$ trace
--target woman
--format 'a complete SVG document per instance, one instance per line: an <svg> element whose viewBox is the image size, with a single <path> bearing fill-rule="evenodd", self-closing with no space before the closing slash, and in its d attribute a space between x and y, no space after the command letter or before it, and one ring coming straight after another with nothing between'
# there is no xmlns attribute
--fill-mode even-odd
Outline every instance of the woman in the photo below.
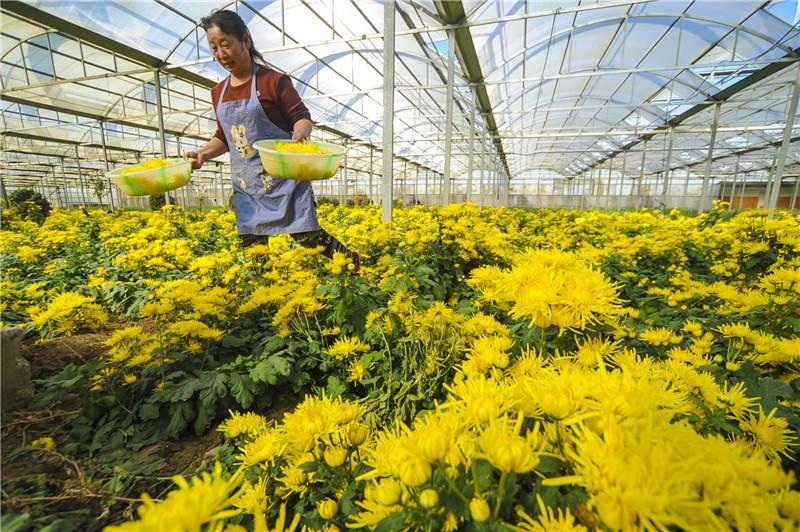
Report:
<svg viewBox="0 0 800 532"><path fill-rule="evenodd" d="M324 255L330 258L338 251L352 258L356 272L360 266L360 255L345 248L339 241L320 227L317 219L313 191L309 182L280 179L267 175L252 144L256 140L277 138L303 141L309 138L312 127L310 114L292 85L289 77L267 67L264 59L254 46L249 30L237 13L229 10L216 10L201 21L214 57L231 75L212 89L212 101L217 117L217 132L202 149L185 153L184 159L191 159L193 169L199 169L208 160L230 151L235 213L240 242L245 247L257 243L267 243L269 235L288 233L300 244L306 247L322 246Z"/></svg>

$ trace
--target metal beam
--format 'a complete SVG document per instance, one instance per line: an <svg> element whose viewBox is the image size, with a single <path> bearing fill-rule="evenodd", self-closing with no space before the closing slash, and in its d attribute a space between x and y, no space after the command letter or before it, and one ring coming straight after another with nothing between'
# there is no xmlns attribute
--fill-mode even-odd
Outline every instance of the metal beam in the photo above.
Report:
<svg viewBox="0 0 800 532"><path fill-rule="evenodd" d="M800 66L798 66L796 76L793 85L792 94L787 113L783 138L777 157L776 167L772 181L772 189L770 194L768 207L770 211L768 217L772 218L777 205L777 201L780 191L791 134L794 123L796 119L798 104L800 97ZM795 207L792 204L790 208Z"/></svg>
<svg viewBox="0 0 800 532"><path fill-rule="evenodd" d="M474 146L476 111L476 107L473 93L473 104L471 108L470 131L469 135L470 139L469 143L468 160L468 170L465 201L469 202L471 198L473 180L474 164Z"/></svg>
<svg viewBox="0 0 800 532"><path fill-rule="evenodd" d="M384 0L384 31L386 35L384 43L383 120L383 149L382 156L383 160L382 197L382 223L388 223L392 222L393 200L393 155L394 89L395 73L394 69L395 49L395 40L394 36L395 24L395 0Z"/></svg>
<svg viewBox="0 0 800 532"><path fill-rule="evenodd" d="M442 186L441 203L444 208L449 204L450 196L451 169L453 121L454 80L455 58L455 30L448 30L448 54L447 87L446 105L444 150L445 154L444 165L444 172Z"/></svg>
<svg viewBox="0 0 800 532"><path fill-rule="evenodd" d="M702 111L718 102L726 101L738 93L792 65L797 63L797 55L800 51L800 47L796 47L792 52L785 55L777 61L765 66L726 88L719 91L703 102L695 105L682 113L665 122L658 132L642 134L636 139L627 143L618 149L591 164L590 168L603 163L609 158L630 150L633 146L651 139L658 133L666 132L669 127L675 127Z"/></svg>
<svg viewBox="0 0 800 532"><path fill-rule="evenodd" d="M163 61L140 50L123 44L118 40L104 36L85 27L68 21L20 1L3 1L2 8L18 16L43 26L48 27L77 38L84 42L104 50L112 51L130 60L156 69L164 65ZM210 88L217 84L198 74L183 68L170 68L171 74L185 81Z"/></svg>
<svg viewBox="0 0 800 532"><path fill-rule="evenodd" d="M469 27L468 26L455 29L456 52L465 77L469 83L481 83L474 87L480 112L484 116L488 130L493 133L498 133L498 127L492 111L491 102L486 88L483 84L484 78ZM466 14L461 0L446 1L442 0L434 0L434 4L440 17L449 24L467 24ZM512 175L508 165L501 140L492 135L498 154L508 174Z"/></svg>
<svg viewBox="0 0 800 532"><path fill-rule="evenodd" d="M698 213L702 213L705 209L704 204L708 191L710 178L711 180L711 168L713 160L713 156L716 140L717 131L721 110L721 102L715 103L715 105L708 151L706 166L702 183L702 189L700 199L700 203L698 207Z"/></svg>
<svg viewBox="0 0 800 532"><path fill-rule="evenodd" d="M216 85L216 81L208 79L184 67L211 62L212 58L170 65L161 60L138 49L127 46L115 40L60 18L23 2L10 0L2 2L2 8L22 18L44 27L48 27L79 39L83 42L116 54L124 59L154 68L159 68L170 73L170 75L206 89L211 89ZM131 121L127 117L117 118L105 115L99 110L95 111L67 109L61 106L3 93L3 100L33 107L68 113L80 117L135 127L151 131L159 131L158 126L151 126ZM200 140L208 140L207 136L165 128L164 133ZM324 130L344 139L350 139L350 135L329 126L316 125L316 129ZM309 46L305 44L297 47ZM84 76L88 79L93 76Z"/></svg>
<svg viewBox="0 0 800 532"><path fill-rule="evenodd" d="M777 141L775 142L751 147L716 156L712 158L713 162L732 157L737 157L751 153L765 150L771 148L777 147L781 145L782 141ZM669 168L672 171L684 168L689 169L706 163L707 159L679 165ZM790 138L789 142L792 143L800 142L800 136L795 136ZM718 128L718 131L723 131L725 128Z"/></svg>

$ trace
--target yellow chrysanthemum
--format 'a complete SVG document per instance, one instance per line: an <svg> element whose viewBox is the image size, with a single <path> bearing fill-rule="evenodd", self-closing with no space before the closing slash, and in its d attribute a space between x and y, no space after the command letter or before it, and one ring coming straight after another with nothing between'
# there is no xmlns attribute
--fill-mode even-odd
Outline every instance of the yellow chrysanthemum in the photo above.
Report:
<svg viewBox="0 0 800 532"><path fill-rule="evenodd" d="M357 337L351 336L346 336L337 339L332 346L327 349L326 353L331 357L340 360L344 360L353 356L358 353L365 353L370 351L370 346Z"/></svg>

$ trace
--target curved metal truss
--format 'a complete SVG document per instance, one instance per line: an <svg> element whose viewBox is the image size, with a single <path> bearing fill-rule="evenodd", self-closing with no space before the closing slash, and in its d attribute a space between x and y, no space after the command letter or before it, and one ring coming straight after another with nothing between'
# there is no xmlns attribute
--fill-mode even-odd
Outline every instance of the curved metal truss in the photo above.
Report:
<svg viewBox="0 0 800 532"><path fill-rule="evenodd" d="M796 0L741 0L720 5L716 0L463 0L303 0L196 2L159 0L87 2L36 0L3 2L0 89L2 100L2 180L5 190L34 185L62 205L95 202L111 206L127 201L102 184L107 168L159 155L173 155L207 141L216 126L209 91L226 73L213 61L198 20L213 7L234 9L247 21L256 44L275 68L290 74L317 124L316 135L349 145L347 164L336 178L319 186L323 194L341 198L364 193L377 200L385 173L396 195L429 203L468 199L483 204L649 206L706 206L712 197L724 197L731 180L764 182L780 195L780 183L796 188L800 164L800 122L796 121L800 74L800 2ZM178 202L211 205L225 202L227 160L223 158L199 174ZM393 87L391 144L384 139L385 87ZM385 13L394 15L394 31L385 31ZM383 165L384 153L393 164Z"/></svg>

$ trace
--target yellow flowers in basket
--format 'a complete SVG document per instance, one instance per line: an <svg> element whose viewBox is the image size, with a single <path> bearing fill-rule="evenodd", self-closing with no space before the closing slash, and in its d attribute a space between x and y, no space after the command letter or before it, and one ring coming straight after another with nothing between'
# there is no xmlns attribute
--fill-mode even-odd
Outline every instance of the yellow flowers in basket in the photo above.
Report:
<svg viewBox="0 0 800 532"><path fill-rule="evenodd" d="M124 174L128 174L137 172L147 170L169 166L175 163L164 159L154 159L136 165L123 168L119 169L116 173Z"/></svg>
<svg viewBox="0 0 800 532"><path fill-rule="evenodd" d="M274 145L275 150L279 152L310 154L328 154L333 152L331 150L322 148L316 142L285 142L277 141Z"/></svg>

